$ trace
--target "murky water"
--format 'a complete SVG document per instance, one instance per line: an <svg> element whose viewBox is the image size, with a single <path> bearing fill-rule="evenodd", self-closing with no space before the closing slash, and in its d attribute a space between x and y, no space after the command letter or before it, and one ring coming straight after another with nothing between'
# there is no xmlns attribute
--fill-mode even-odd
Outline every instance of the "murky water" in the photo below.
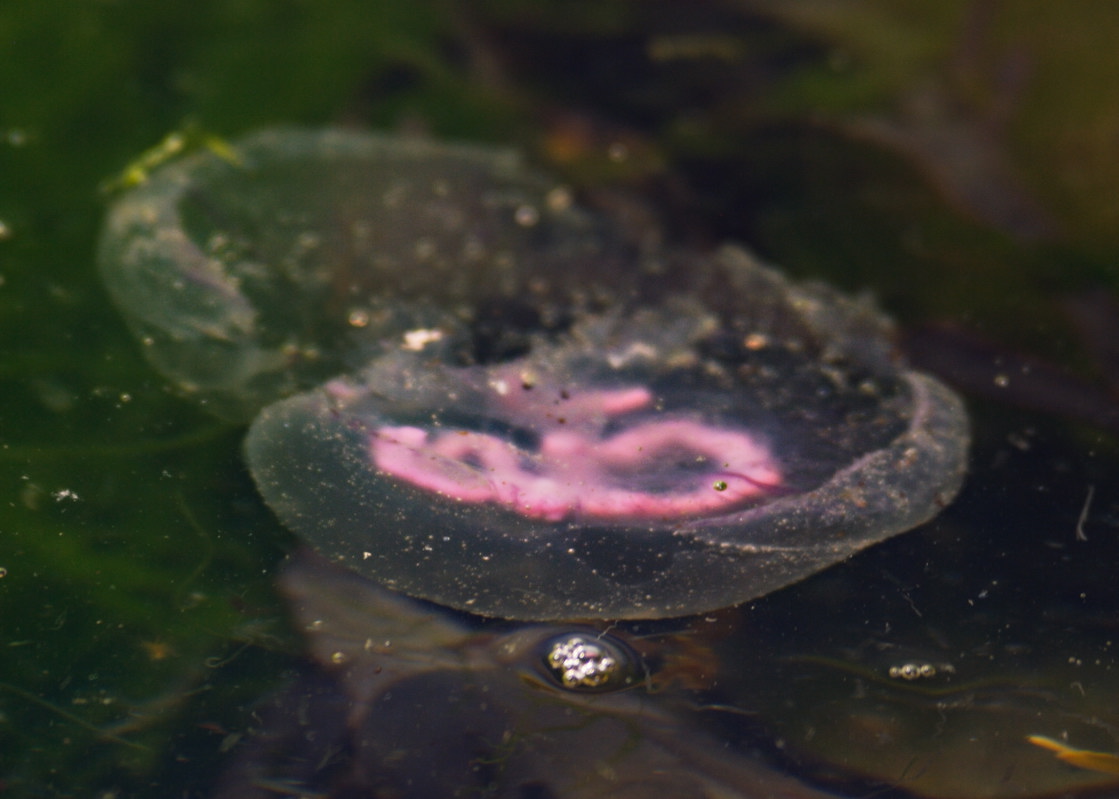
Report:
<svg viewBox="0 0 1119 799"><path fill-rule="evenodd" d="M535 796L752 795L1038 796L1116 793L1116 776L1116 491L1113 231L1105 201L1111 173L1089 133L1111 130L1106 47L1090 45L1115 25L1104 14L1004 15L986 3L958 3L954 18L921 19L917 39L893 16L827 17L819 6L793 16L760 4L696 3L683 24L670 3L566 15L481 4L471 20L424 3L385 17L324 2L302 23L255 8L239 20L215 9L42 3L0 11L12 35L0 143L0 463L7 488L0 512L0 777L9 795L298 795L300 791ZM426 438L410 450L496 468L521 446L534 453L556 431L532 426L536 404L484 407L491 363L515 362L535 335L563 351L573 330L600 371L578 388L580 434L620 445L651 430L664 464L632 467L598 505L528 503L533 524L617 514L618 497L653 497L674 507L758 501L704 464L686 469L674 455L708 456L705 433L826 412L831 404L727 406L681 420L680 408L722 395L718 376L690 372L687 390L632 393L665 367L612 372L604 297L623 294L612 269L564 275L600 287L573 318L529 319L491 303L487 324L472 320L473 362L437 378L479 398L479 410L363 396L368 360L386 354L366 345L353 360L317 356L391 316L395 307L349 304L331 280L305 289L340 311L330 325L297 294L277 305L256 351L168 356L171 368L192 367L193 393L155 373L117 316L92 266L105 207L186 151L212 151L242 132L277 123L387 130L428 126L441 139L501 141L570 176L580 204L615 221L637 249L713 253L718 242L737 241L793 273L872 293L897 321L913 361L954 380L971 414L973 442L962 493L934 519L798 583L736 607L681 620L507 623L400 598L300 560L284 567L297 542L259 497L241 458L248 412L227 401L250 387L267 400L352 372L308 402L357 403L370 430L413 428ZM733 293L710 291L698 306L659 305L638 338L687 353ZM409 376L447 318L422 307L390 323L406 350L381 370ZM780 439L755 437L731 473L763 495L796 473L788 462L768 463ZM470 500L459 467L418 468L414 457L393 461L397 482ZM142 304L154 323L236 340L227 305L182 323L152 293ZM477 437L470 449L451 448L420 415L452 412L441 424ZM237 224L306 228L260 201ZM203 269L182 290L234 298L237 290ZM903 431L910 389L884 379L879 394L900 397ZM522 482L543 469L520 458L504 472ZM925 60L901 58L896 42L927 43ZM873 430L835 447L879 446ZM581 244L601 254L601 232L592 225ZM197 204L189 224L204 229L212 218ZM214 243L213 258L236 254L233 240ZM629 557L610 576L631 580ZM304 240L305 254L337 242Z"/></svg>

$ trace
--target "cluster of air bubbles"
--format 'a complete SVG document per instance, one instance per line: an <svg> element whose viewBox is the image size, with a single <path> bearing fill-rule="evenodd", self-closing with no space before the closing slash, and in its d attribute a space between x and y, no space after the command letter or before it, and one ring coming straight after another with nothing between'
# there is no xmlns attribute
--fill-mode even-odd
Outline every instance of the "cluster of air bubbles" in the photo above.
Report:
<svg viewBox="0 0 1119 799"><path fill-rule="evenodd" d="M898 665L890 666L887 673L890 678L911 681L934 678L939 675L951 674L955 673L955 669L950 663L936 664L925 662L908 662Z"/></svg>
<svg viewBox="0 0 1119 799"><path fill-rule="evenodd" d="M580 632L552 638L545 646L544 662L549 672L564 689L575 691L598 692L617 689L633 683L635 657L620 644L604 636L591 636Z"/></svg>

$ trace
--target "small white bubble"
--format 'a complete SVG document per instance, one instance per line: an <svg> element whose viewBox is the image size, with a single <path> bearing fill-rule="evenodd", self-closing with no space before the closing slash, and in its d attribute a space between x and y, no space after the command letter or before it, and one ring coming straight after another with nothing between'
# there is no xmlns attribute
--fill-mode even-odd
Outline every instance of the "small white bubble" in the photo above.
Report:
<svg viewBox="0 0 1119 799"><path fill-rule="evenodd" d="M1009 379L1007 375L1003 374L999 374L994 377L994 383L997 387L1002 388L1006 388L1009 384Z"/></svg>

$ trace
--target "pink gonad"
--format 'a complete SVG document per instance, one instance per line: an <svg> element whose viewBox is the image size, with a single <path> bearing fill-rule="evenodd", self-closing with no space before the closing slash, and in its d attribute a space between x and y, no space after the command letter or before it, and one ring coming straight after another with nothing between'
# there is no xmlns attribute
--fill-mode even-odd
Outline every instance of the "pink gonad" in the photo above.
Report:
<svg viewBox="0 0 1119 799"><path fill-rule="evenodd" d="M571 519L607 521L645 519L668 520L724 513L778 489L782 477L767 448L743 431L710 425L682 416L645 416L617 433L605 434L608 423L622 415L651 409L655 397L643 387L566 393L534 389L511 389L503 381L493 390L500 420L516 422L537 436L538 446L531 451L495 434L446 427L431 431L415 426L383 426L370 435L371 455L376 466L383 474L463 503L499 505L527 517L554 522Z"/></svg>

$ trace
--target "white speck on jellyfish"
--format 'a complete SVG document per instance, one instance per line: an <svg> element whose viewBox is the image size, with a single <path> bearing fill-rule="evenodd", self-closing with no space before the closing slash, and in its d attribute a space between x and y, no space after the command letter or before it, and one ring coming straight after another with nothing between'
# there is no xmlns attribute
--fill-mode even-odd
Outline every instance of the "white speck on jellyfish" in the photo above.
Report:
<svg viewBox="0 0 1119 799"><path fill-rule="evenodd" d="M880 388L873 380L867 379L860 382L857 387L860 394L867 397L877 397L880 393Z"/></svg>
<svg viewBox="0 0 1119 799"><path fill-rule="evenodd" d="M382 202L385 207L390 209L398 207L404 202L408 193L407 184L398 184L387 189L382 195Z"/></svg>
<svg viewBox="0 0 1119 799"><path fill-rule="evenodd" d="M442 330L438 329L416 329L403 333L404 342L402 346L404 350L417 352L422 350L429 344L437 342L443 339L444 335Z"/></svg>
<svg viewBox="0 0 1119 799"><path fill-rule="evenodd" d="M765 334L758 332L747 334L743 342L744 346L747 350L754 351L760 350L769 345L769 339Z"/></svg>
<svg viewBox="0 0 1119 799"><path fill-rule="evenodd" d="M523 227L531 227L536 225L540 219L540 215L538 209L530 205L521 205L515 210L514 217L517 224Z"/></svg>
<svg viewBox="0 0 1119 799"><path fill-rule="evenodd" d="M623 350L607 353L606 358L608 364L616 370L635 362L656 360L659 351L654 347L644 342L634 342Z"/></svg>
<svg viewBox="0 0 1119 799"><path fill-rule="evenodd" d="M555 188L548 192L545 199L546 204L549 209L554 212L560 212L569 209L573 203L573 196L571 191L566 187L561 186Z"/></svg>
<svg viewBox="0 0 1119 799"><path fill-rule="evenodd" d="M468 262L475 263L481 260L484 256L486 251L484 245L478 237L469 235L465 237L462 249L463 258Z"/></svg>

